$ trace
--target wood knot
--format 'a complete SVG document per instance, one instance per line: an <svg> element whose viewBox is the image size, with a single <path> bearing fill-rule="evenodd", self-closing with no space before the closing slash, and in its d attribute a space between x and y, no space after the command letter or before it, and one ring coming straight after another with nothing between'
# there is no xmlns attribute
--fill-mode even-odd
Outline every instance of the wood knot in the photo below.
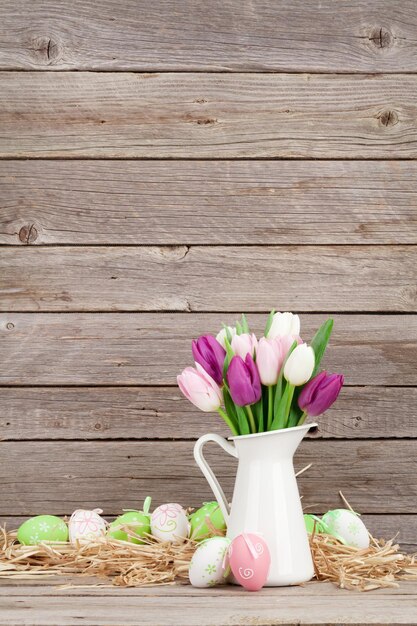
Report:
<svg viewBox="0 0 417 626"><path fill-rule="evenodd" d="M61 57L62 47L60 44L49 36L37 36L32 39L32 43L33 49L37 54L38 60L40 60L47 65L52 65L59 61Z"/></svg>
<svg viewBox="0 0 417 626"><path fill-rule="evenodd" d="M394 43L394 38L392 34L388 30L381 27L375 27L370 34L369 39L374 45L376 47L380 49L384 49L392 47Z"/></svg>
<svg viewBox="0 0 417 626"><path fill-rule="evenodd" d="M398 114L393 110L384 110L377 116L380 122L380 124L386 127L396 125L399 121Z"/></svg>
<svg viewBox="0 0 417 626"><path fill-rule="evenodd" d="M6 325L6 329L8 330L12 330L14 328L14 324L12 322L8 322Z"/></svg>
<svg viewBox="0 0 417 626"><path fill-rule="evenodd" d="M38 237L38 232L34 224L26 225L21 228L19 232L19 240L23 243L28 245L34 242Z"/></svg>
<svg viewBox="0 0 417 626"><path fill-rule="evenodd" d="M196 123L199 125L209 125L214 124L218 121L216 119L212 118L200 118L196 120Z"/></svg>

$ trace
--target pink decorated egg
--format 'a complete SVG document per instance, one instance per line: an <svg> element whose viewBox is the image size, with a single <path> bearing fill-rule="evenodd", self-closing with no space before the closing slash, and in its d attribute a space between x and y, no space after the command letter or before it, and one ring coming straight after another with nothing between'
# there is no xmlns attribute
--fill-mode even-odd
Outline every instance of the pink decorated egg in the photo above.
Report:
<svg viewBox="0 0 417 626"><path fill-rule="evenodd" d="M93 541L105 535L106 529L106 521L99 515L103 511L100 509L89 510L77 509L72 515L69 522L69 535L71 543Z"/></svg>
<svg viewBox="0 0 417 626"><path fill-rule="evenodd" d="M252 591L258 591L264 586L267 580L271 560L269 549L265 541L259 534L251 533L242 533L233 540L228 550L229 564L232 572L237 582L247 590Z"/></svg>

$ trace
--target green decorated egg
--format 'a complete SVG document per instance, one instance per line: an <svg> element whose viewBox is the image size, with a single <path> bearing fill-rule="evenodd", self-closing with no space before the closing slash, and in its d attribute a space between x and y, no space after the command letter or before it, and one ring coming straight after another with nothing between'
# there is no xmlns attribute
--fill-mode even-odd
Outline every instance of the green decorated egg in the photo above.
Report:
<svg viewBox="0 0 417 626"><path fill-rule="evenodd" d="M322 521L328 529L327 532L335 537L345 544L362 549L369 547L370 541L369 534L366 527L358 515L352 511L347 509L336 509L327 512L323 517Z"/></svg>
<svg viewBox="0 0 417 626"><path fill-rule="evenodd" d="M109 536L117 540L128 541L132 543L140 544L144 543L140 538L151 532L150 525L150 519L149 515L139 511L129 511L120 516L110 524L109 533L108 531Z"/></svg>
<svg viewBox="0 0 417 626"><path fill-rule="evenodd" d="M309 534L313 534L313 532L318 533L326 533L327 529L320 519L320 518L314 515L308 514L304 514L304 519L307 531Z"/></svg>
<svg viewBox="0 0 417 626"><path fill-rule="evenodd" d="M217 530L222 531L226 530L226 524L223 515L217 502L207 502L199 509L192 514L189 519L191 524L190 535L191 538L196 541L201 541L214 535L212 527Z"/></svg>
<svg viewBox="0 0 417 626"><path fill-rule="evenodd" d="M61 519L52 515L39 515L25 521L18 530L17 537L18 541L24 545L36 545L42 542L64 542L68 541L68 525Z"/></svg>

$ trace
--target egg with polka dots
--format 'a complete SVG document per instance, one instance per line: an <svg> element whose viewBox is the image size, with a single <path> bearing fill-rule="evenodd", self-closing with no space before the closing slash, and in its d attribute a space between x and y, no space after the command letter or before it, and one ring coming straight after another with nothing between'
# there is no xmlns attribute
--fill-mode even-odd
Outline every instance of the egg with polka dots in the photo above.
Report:
<svg viewBox="0 0 417 626"><path fill-rule="evenodd" d="M201 541L216 534L216 531L226 531L226 523L217 501L204 503L202 507L193 513L190 517L190 537L195 541Z"/></svg>
<svg viewBox="0 0 417 626"><path fill-rule="evenodd" d="M25 521L18 529L17 538L20 543L24 545L37 545L43 542L67 542L69 535L67 524L61 519L52 515L39 515Z"/></svg>
<svg viewBox="0 0 417 626"><path fill-rule="evenodd" d="M195 587L206 588L226 583L226 578L228 571L226 567L226 556L228 548L230 544L230 540L225 537L212 537L201 542L194 553L189 566L189 577L190 583Z"/></svg>
<svg viewBox="0 0 417 626"><path fill-rule="evenodd" d="M361 549L369 547L370 541L368 530L363 522L357 514L347 509L336 509L327 512L322 518L322 522L325 526L328 533L342 539L347 545Z"/></svg>

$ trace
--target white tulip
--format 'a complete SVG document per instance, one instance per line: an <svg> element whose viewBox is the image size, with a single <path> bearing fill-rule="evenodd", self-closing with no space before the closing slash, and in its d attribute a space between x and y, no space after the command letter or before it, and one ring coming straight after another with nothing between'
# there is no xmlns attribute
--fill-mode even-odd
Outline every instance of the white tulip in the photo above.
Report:
<svg viewBox="0 0 417 626"><path fill-rule="evenodd" d="M288 312L282 313L278 312L274 314L272 323L267 335L267 337L273 339L277 337L288 336L286 335L299 336L300 334L300 320L298 315Z"/></svg>
<svg viewBox="0 0 417 626"><path fill-rule="evenodd" d="M310 379L314 369L315 363L315 357L313 348L304 343L297 346L290 355L287 360L284 367L284 377L292 386L299 386L304 384Z"/></svg>
<svg viewBox="0 0 417 626"><path fill-rule="evenodd" d="M217 333L216 339L222 346L225 350L226 349L225 340L227 335L226 334L226 328L222 328L218 334ZM232 338L236 335L236 331L235 327L227 326L227 328L230 332Z"/></svg>
<svg viewBox="0 0 417 626"><path fill-rule="evenodd" d="M232 339L231 346L233 351L235 355L240 356L244 361L247 354L250 354L253 358L258 344L256 336L253 333L251 334L244 333L240 335L234 335Z"/></svg>

